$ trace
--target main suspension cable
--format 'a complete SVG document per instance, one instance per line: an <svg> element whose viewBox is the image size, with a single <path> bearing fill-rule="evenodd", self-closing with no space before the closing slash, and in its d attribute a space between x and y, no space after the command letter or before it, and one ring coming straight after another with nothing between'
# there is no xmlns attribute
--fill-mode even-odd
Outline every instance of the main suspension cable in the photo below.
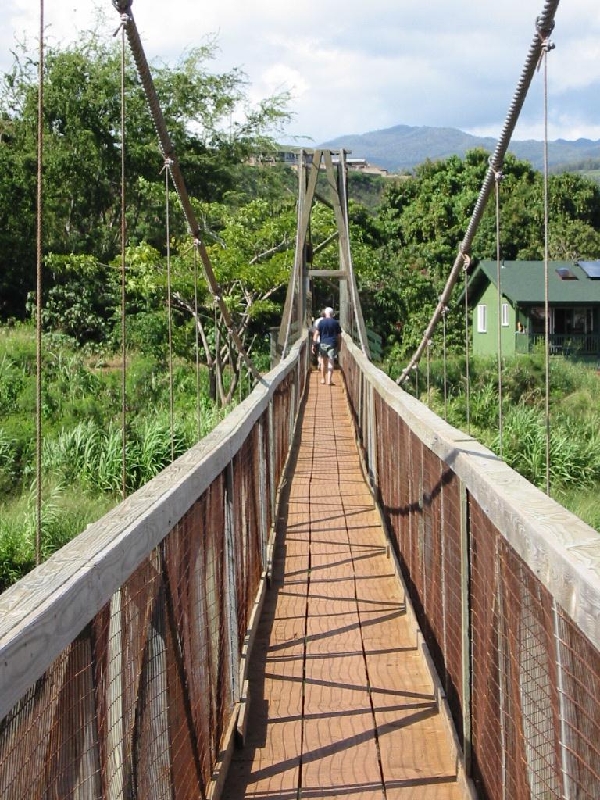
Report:
<svg viewBox="0 0 600 800"><path fill-rule="evenodd" d="M421 341L410 361L396 381L399 385L407 378L414 364L418 362L442 315L444 309L448 304L453 288L457 281L466 258L470 250L494 183L494 174L501 169L510 141L538 63L543 46L541 36L549 37L554 27L554 17L560 0L546 0L543 10L536 22L536 33L529 50L521 76L506 118L503 129L492 157L465 235L459 246L457 255L443 291Z"/></svg>
<svg viewBox="0 0 600 800"><path fill-rule="evenodd" d="M256 381L260 382L262 378L246 351L234 326L220 287L216 279L208 253L200 235L200 228L190 200L173 144L168 133L150 70L131 10L132 0L112 0L113 5L120 14L127 36L158 136L163 156L171 161L170 169L172 178L193 239L198 241L198 249L209 289L219 308L221 316L239 354Z"/></svg>

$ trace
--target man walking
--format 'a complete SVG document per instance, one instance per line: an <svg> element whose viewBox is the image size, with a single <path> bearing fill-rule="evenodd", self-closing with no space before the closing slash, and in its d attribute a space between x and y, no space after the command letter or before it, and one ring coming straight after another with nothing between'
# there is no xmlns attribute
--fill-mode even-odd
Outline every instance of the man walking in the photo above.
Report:
<svg viewBox="0 0 600 800"><path fill-rule="evenodd" d="M328 307L323 310L321 319L316 322L315 329L313 336L313 343L318 349L320 360L321 384L331 385L335 358L340 346L341 336L341 328L339 323L334 317L332 308Z"/></svg>

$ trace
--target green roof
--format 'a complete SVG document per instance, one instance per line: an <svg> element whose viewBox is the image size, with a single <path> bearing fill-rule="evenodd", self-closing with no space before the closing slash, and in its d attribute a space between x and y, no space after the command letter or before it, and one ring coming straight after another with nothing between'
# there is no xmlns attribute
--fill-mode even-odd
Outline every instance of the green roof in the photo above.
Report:
<svg viewBox="0 0 600 800"><path fill-rule="evenodd" d="M553 261L548 263L548 301L553 304L589 304L600 303L600 279L590 278L577 261ZM501 263L500 274L501 294L514 304L539 304L544 302L545 294L545 276L544 261L507 261ZM498 278L497 261L481 261L476 268L469 282L469 292L478 293L477 289L488 280L497 288ZM581 262L587 264L591 262Z"/></svg>

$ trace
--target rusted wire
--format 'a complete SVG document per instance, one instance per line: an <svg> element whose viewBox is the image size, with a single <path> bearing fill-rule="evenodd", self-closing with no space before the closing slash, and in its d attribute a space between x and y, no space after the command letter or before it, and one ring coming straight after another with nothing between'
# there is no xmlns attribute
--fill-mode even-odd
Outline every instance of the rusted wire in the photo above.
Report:
<svg viewBox="0 0 600 800"><path fill-rule="evenodd" d="M497 379L498 401L498 430L499 452L500 457L502 457L503 445L503 410L502 406L503 398L502 373L502 310L501 265L500 222L500 183L503 176L501 170L495 173L495 218L496 252L497 302Z"/></svg>
<svg viewBox="0 0 600 800"><path fill-rule="evenodd" d="M201 397L200 374L200 350L198 316L199 312L198 295L198 243L195 239L193 251L194 277L194 306L195 338L195 362L196 384L196 403L197 425L197 435L199 441L202 433L201 421Z"/></svg>
<svg viewBox="0 0 600 800"><path fill-rule="evenodd" d="M549 39L549 34L538 28L538 33L541 43L541 51L539 67L542 61L544 66L544 298L545 320L545 425L546 469L545 481L546 485L546 495L550 493L551 432L549 399L550 391L549 329L550 323L549 296L549 192L548 185L549 181L548 144L548 53L554 46Z"/></svg>
<svg viewBox="0 0 600 800"><path fill-rule="evenodd" d="M172 318L172 282L171 259L170 228L170 209L169 186L169 177L171 165L171 160L166 157L164 166L165 178L165 223L166 245L167 291L166 303L167 311L168 351L169 379L169 409L170 429L171 461L174 461L174 383Z"/></svg>
<svg viewBox="0 0 600 800"><path fill-rule="evenodd" d="M469 322L469 294L468 290L469 276L468 272L471 261L468 256L463 266L463 270L465 285L464 291L465 305L465 377L466 409L466 425L467 433L470 433L470 345Z"/></svg>
<svg viewBox="0 0 600 800"><path fill-rule="evenodd" d="M126 71L125 38L124 25L121 25L121 159L121 295L121 323L122 357L121 384L122 406L121 412L122 420L122 498L125 499L127 495L127 336L126 313L126 169L125 160L126 138L125 75Z"/></svg>

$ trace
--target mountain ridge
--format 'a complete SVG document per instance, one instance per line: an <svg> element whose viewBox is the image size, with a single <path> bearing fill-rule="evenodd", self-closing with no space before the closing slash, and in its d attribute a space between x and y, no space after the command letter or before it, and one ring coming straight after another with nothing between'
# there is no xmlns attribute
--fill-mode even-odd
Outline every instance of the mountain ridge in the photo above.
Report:
<svg viewBox="0 0 600 800"><path fill-rule="evenodd" d="M350 150L352 158L364 158L370 163L392 172L409 171L426 160L441 160L456 154L462 158L469 149L482 148L492 153L498 141L494 138L476 136L452 127L411 126L400 124L392 127L359 134L351 134L339 136L322 143L319 147ZM548 142L548 159L549 167L565 166L588 160L600 162L600 141L581 138L576 140L559 139ZM511 141L508 150L520 159L529 161L535 169L542 169L544 161L543 142L532 139Z"/></svg>

